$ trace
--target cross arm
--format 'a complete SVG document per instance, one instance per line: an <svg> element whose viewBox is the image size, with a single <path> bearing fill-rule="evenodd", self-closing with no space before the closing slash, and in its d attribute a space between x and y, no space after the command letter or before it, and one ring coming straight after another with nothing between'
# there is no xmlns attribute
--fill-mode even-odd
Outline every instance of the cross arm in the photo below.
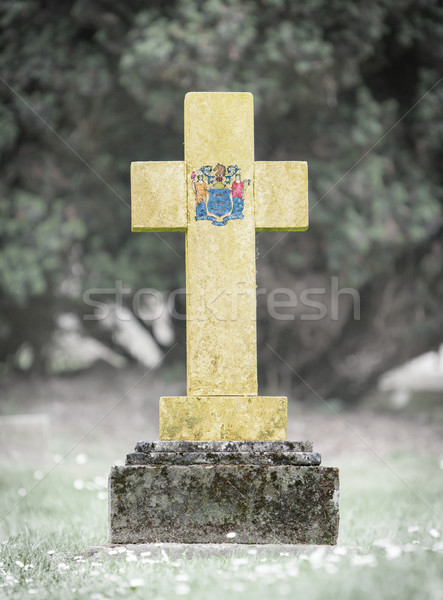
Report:
<svg viewBox="0 0 443 600"><path fill-rule="evenodd" d="M282 161L274 162L254 162L255 215L255 228L259 231L305 231L308 227L308 193L307 162L290 162Z"/></svg>
<svg viewBox="0 0 443 600"><path fill-rule="evenodd" d="M132 232L175 231L186 231L187 225L186 167L186 163L182 161L171 161L163 162L131 162L131 206Z"/></svg>

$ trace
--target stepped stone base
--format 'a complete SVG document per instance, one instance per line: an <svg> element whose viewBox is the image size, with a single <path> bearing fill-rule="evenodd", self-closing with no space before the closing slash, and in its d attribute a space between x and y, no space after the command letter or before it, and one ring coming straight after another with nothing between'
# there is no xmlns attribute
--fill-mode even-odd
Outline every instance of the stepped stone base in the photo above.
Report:
<svg viewBox="0 0 443 600"><path fill-rule="evenodd" d="M115 544L172 542L179 543L301 544L335 544L338 536L339 512L338 506L339 484L338 469L319 466L321 456L313 450L310 442L162 442L138 442L136 452L128 455L126 467L113 467L109 481L110 505L110 541Z"/></svg>

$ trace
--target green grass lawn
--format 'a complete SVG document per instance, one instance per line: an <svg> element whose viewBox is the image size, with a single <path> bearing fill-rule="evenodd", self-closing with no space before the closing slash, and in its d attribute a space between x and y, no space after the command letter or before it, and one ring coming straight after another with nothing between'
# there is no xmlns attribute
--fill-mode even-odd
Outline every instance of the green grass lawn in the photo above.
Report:
<svg viewBox="0 0 443 600"><path fill-rule="evenodd" d="M164 552L158 559L124 552L85 559L82 555L88 546L107 543L107 517L106 478L109 465L90 463L79 465L69 458L41 480L43 473L31 470L1 469L0 478L0 598L15 598L87 599L119 598L168 599L188 596L193 599L242 598L322 598L359 599L364 598L443 599L443 524L441 520L443 491L443 472L439 464L439 457L403 453L389 456L386 460L395 474L380 461L357 458L338 464L341 470L341 527L338 547L333 552L313 551L297 557L281 555L277 549L275 556L264 556L258 551L243 549L228 557L170 557Z"/></svg>

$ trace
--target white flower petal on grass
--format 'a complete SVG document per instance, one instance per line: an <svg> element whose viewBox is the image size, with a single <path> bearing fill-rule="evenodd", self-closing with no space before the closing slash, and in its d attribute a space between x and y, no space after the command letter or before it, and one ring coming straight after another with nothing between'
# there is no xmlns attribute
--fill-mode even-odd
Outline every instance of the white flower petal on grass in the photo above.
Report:
<svg viewBox="0 0 443 600"><path fill-rule="evenodd" d="M286 575L290 577L296 577L299 575L299 571L298 564L294 561L286 565Z"/></svg>
<svg viewBox="0 0 443 600"><path fill-rule="evenodd" d="M401 547L394 545L390 545L385 547L386 557L388 560L392 560L397 558L401 556L402 552L402 551Z"/></svg>
<svg viewBox="0 0 443 600"><path fill-rule="evenodd" d="M272 571L272 566L267 564L259 564L254 567L254 568L255 573L262 574L266 574Z"/></svg>
<svg viewBox="0 0 443 600"><path fill-rule="evenodd" d="M338 567L334 564L330 563L326 563L325 565L325 569L328 574L335 575L338 571Z"/></svg>
<svg viewBox="0 0 443 600"><path fill-rule="evenodd" d="M151 556L151 552L149 551L145 551L140 554L141 557Z"/></svg>
<svg viewBox="0 0 443 600"><path fill-rule="evenodd" d="M34 589L28 589L28 593L32 595L32 594L36 594L38 592Z"/></svg>
<svg viewBox="0 0 443 600"><path fill-rule="evenodd" d="M251 549L249 549L247 553L250 555L255 555L257 554L257 550L253 548Z"/></svg>
<svg viewBox="0 0 443 600"><path fill-rule="evenodd" d="M106 500L108 497L108 493L104 491L99 491L97 494L97 498L100 500Z"/></svg>
<svg viewBox="0 0 443 600"><path fill-rule="evenodd" d="M409 534L410 533L414 533L418 532L420 528L419 527L418 525L411 525L413 526L409 526L407 530Z"/></svg>
<svg viewBox="0 0 443 600"><path fill-rule="evenodd" d="M169 562L169 557L163 548L161 548L161 553L162 557L165 562Z"/></svg>
<svg viewBox="0 0 443 600"><path fill-rule="evenodd" d="M44 472L40 470L35 470L33 474L34 479L38 480L42 480L44 476Z"/></svg>
<svg viewBox="0 0 443 600"><path fill-rule="evenodd" d="M140 578L133 578L135 579L131 579L129 583L129 587L134 588L141 587L145 585L145 583L144 579Z"/></svg>
<svg viewBox="0 0 443 600"><path fill-rule="evenodd" d="M235 533L237 532L229 532L226 534L226 538L231 539L235 538L237 534Z"/></svg>
<svg viewBox="0 0 443 600"><path fill-rule="evenodd" d="M127 549L126 547L120 547L118 548L117 549L118 553L124 553L128 550Z"/></svg>
<svg viewBox="0 0 443 600"><path fill-rule="evenodd" d="M325 560L329 563L337 563L341 560L340 559L339 555L333 554L328 554L325 558Z"/></svg>
<svg viewBox="0 0 443 600"><path fill-rule="evenodd" d="M106 488L108 487L106 478L100 475L94 477L94 483L99 487Z"/></svg>
<svg viewBox="0 0 443 600"><path fill-rule="evenodd" d="M188 574L186 573L180 573L176 575L175 579L179 582L185 582L189 581L190 578Z"/></svg>
<svg viewBox="0 0 443 600"><path fill-rule="evenodd" d="M5 576L5 580L11 585L13 585L14 582L15 584L18 580L15 579L12 575L13 574L7 573Z"/></svg>
<svg viewBox="0 0 443 600"><path fill-rule="evenodd" d="M22 488L19 488L17 491L17 492L20 497L24 497L25 496L27 492L26 493L26 489Z"/></svg>
<svg viewBox="0 0 443 600"><path fill-rule="evenodd" d="M433 528L432 527L429 531L429 535L434 538L438 538L440 537L440 533L437 529Z"/></svg>
<svg viewBox="0 0 443 600"><path fill-rule="evenodd" d="M87 455L83 453L80 453L76 455L75 460L77 464L82 465L86 464L88 461L88 457Z"/></svg>
<svg viewBox="0 0 443 600"><path fill-rule="evenodd" d="M62 562L58 564L57 567L59 570L60 571L64 571L69 570L70 566L65 563Z"/></svg>
<svg viewBox="0 0 443 600"><path fill-rule="evenodd" d="M142 564L156 564L161 563L159 562L161 561L146 557L141 559Z"/></svg>
<svg viewBox="0 0 443 600"><path fill-rule="evenodd" d="M175 591L176 594L179 595L187 595L190 591L190 587L188 584L184 583L180 583L180 584L176 586Z"/></svg>
<svg viewBox="0 0 443 600"><path fill-rule="evenodd" d="M136 555L131 553L126 555L126 562L135 562L137 561L137 557Z"/></svg>
<svg viewBox="0 0 443 600"><path fill-rule="evenodd" d="M309 558L308 558L310 563L313 568L318 568L323 565L325 554L325 549L321 547L320 547L313 551Z"/></svg>
<svg viewBox="0 0 443 600"><path fill-rule="evenodd" d="M110 549L108 552L108 555L114 555L118 554L118 550L114 549Z"/></svg>
<svg viewBox="0 0 443 600"><path fill-rule="evenodd" d="M285 572L284 568L283 563L279 562L273 562L269 563L261 564L255 566L255 574L266 576L262 579L264 583L270 583L275 581L275 577L279 579L285 577Z"/></svg>
<svg viewBox="0 0 443 600"><path fill-rule="evenodd" d="M245 557L233 557L231 560L231 564L235 566L239 566L249 564L249 560Z"/></svg>
<svg viewBox="0 0 443 600"><path fill-rule="evenodd" d="M367 554L369 555L354 555L351 559L351 564L354 566L367 566L374 567L377 565L377 561L375 555L371 554Z"/></svg>
<svg viewBox="0 0 443 600"><path fill-rule="evenodd" d="M81 479L76 479L73 484L75 489L78 490L83 490L85 486L85 482Z"/></svg>
<svg viewBox="0 0 443 600"><path fill-rule="evenodd" d="M15 564L21 568L23 568L25 566L23 562L19 560L15 561Z"/></svg>
<svg viewBox="0 0 443 600"><path fill-rule="evenodd" d="M373 546L384 548L391 545L391 541L390 540L385 538L386 539L380 539L376 540L373 542Z"/></svg>
<svg viewBox="0 0 443 600"><path fill-rule="evenodd" d="M346 556L348 553L348 548L339 546L335 547L334 546L333 552L335 555L342 556Z"/></svg>
<svg viewBox="0 0 443 600"><path fill-rule="evenodd" d="M55 550L48 550L47 553L49 555L53 555L55 552Z"/></svg>

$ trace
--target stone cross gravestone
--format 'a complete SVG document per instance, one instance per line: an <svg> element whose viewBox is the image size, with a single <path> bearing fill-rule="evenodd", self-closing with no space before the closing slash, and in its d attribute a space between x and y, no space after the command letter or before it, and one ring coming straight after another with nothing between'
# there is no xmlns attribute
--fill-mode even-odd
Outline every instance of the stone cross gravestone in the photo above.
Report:
<svg viewBox="0 0 443 600"><path fill-rule="evenodd" d="M227 542L226 533L235 532L233 541L243 543L335 543L338 532L338 469L320 467L320 455L312 450L311 442L286 442L287 398L258 396L257 381L255 249L255 231L303 231L308 227L307 170L306 162L254 162L253 101L250 93L188 93L185 98L185 161L131 163L132 230L138 232L161 231L186 231L187 367L187 396L160 398L160 442L138 442L135 452L128 455L125 467L114 467L110 476L110 523L112 543L171 542Z"/></svg>

